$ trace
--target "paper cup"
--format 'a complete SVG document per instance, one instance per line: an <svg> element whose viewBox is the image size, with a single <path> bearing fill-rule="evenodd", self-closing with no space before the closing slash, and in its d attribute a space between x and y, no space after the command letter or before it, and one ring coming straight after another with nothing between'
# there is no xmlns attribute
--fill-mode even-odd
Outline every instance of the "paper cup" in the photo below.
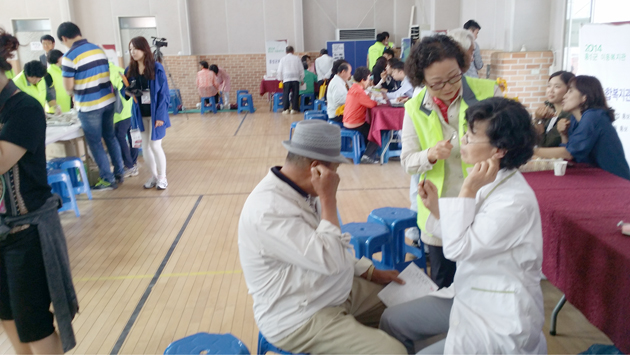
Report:
<svg viewBox="0 0 630 355"><path fill-rule="evenodd" d="M565 175L568 162L566 161L560 161L554 163L554 172L555 176L563 176Z"/></svg>

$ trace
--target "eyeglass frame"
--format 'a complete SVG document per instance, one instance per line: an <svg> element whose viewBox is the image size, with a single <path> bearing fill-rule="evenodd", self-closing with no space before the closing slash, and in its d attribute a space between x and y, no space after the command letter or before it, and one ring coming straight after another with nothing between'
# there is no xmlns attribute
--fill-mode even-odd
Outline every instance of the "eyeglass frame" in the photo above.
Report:
<svg viewBox="0 0 630 355"><path fill-rule="evenodd" d="M431 85L426 85L429 87L433 90L439 91L440 90L444 88L447 83L453 85L457 83L463 79L464 73L460 72L460 73L450 78L445 81L435 84ZM451 81L456 78L458 77L458 79L454 81ZM440 86L439 88L437 87Z"/></svg>
<svg viewBox="0 0 630 355"><path fill-rule="evenodd" d="M488 143L492 143L488 140L489 141L471 142L469 142L468 131L466 131L462 137L462 143L466 144L465 145L477 144Z"/></svg>

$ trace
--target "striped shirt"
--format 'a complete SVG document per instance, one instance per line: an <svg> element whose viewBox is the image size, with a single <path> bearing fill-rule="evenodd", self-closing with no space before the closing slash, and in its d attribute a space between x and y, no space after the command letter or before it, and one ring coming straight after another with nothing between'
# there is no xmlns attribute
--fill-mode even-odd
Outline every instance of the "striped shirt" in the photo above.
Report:
<svg viewBox="0 0 630 355"><path fill-rule="evenodd" d="M88 42L84 38L74 43L71 49L63 56L62 63L62 67L63 77L70 78L74 78L74 91L75 105L80 112L87 112L97 110L105 107L115 102L115 97L112 90L112 86L109 77L109 66L108 59L102 49L96 45Z"/></svg>

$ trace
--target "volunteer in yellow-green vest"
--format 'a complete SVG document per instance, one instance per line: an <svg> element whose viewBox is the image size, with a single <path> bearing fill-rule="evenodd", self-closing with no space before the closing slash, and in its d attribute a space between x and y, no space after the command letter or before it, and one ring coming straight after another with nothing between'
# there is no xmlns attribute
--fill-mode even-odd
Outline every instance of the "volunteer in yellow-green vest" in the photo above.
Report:
<svg viewBox="0 0 630 355"><path fill-rule="evenodd" d="M386 48L393 48L393 43L388 42L389 38L389 32L382 32L377 35L376 41L368 50L368 57L367 59L368 63L368 67L371 71L376 62L377 59L383 55Z"/></svg>
<svg viewBox="0 0 630 355"><path fill-rule="evenodd" d="M46 67L39 60L35 60L25 64L24 70L12 79L16 86L22 91L37 99L44 108L48 102L49 107L54 107L56 113L61 113L61 109L57 106L55 89L52 78L47 73Z"/></svg>
<svg viewBox="0 0 630 355"><path fill-rule="evenodd" d="M121 95L120 91L124 86L122 78L124 75L124 69L116 65L110 61L109 66L110 80L121 99L123 104L123 110L119 113L114 112L114 127L115 135L120 145L122 158L125 166L124 174L124 178L133 177L139 174L137 163L138 149L133 148L131 135L130 131L131 127L132 105L133 100L125 95Z"/></svg>
<svg viewBox="0 0 630 355"><path fill-rule="evenodd" d="M403 123L401 163L406 172L430 180L437 186L440 197L457 197L467 173L466 168L470 167L461 160L460 151L460 142L465 132L465 112L468 107L481 100L494 96L502 96L495 81L463 77L470 64L470 59L459 45L452 38L445 35L436 35L424 38L420 44L413 47L406 63L406 75L414 87L425 87L405 104L405 114ZM429 255L431 262L431 277L438 287L447 287L452 283L455 272L455 263L444 258L441 239L436 238L424 231L429 212L419 200L418 205L418 226L422 232L421 239L429 248Z"/></svg>
<svg viewBox="0 0 630 355"><path fill-rule="evenodd" d="M61 51L54 49L48 52L47 59L49 64L48 69L48 73L52 79L56 95L56 102L59 106L62 112L67 112L71 110L72 106L72 101L64 87L62 73L61 65L63 54ZM51 113L55 112L54 108L47 104L46 107L46 112Z"/></svg>
<svg viewBox="0 0 630 355"><path fill-rule="evenodd" d="M13 69L9 69L11 70L5 71L5 76L10 80L14 78L15 76Z"/></svg>

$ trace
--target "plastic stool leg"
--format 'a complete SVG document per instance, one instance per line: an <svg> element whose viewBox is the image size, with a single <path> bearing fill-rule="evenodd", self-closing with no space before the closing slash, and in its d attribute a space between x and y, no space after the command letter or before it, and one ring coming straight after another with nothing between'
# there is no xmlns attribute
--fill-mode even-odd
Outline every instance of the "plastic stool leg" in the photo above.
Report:
<svg viewBox="0 0 630 355"><path fill-rule="evenodd" d="M76 217L80 217L78 206L74 192L72 184L68 176L67 180L64 181L66 188L68 196L70 199L71 206L73 209L75 213Z"/></svg>
<svg viewBox="0 0 630 355"><path fill-rule="evenodd" d="M86 193L88 197L89 200L92 200L92 195L87 176L83 163L81 163L81 167L79 169L81 176L82 181L84 186L86 189Z"/></svg>

